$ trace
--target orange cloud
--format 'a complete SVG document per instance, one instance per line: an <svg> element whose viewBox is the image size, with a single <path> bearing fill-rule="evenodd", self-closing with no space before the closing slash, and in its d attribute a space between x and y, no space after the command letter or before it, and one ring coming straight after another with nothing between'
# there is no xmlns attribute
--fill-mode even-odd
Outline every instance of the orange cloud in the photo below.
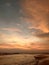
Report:
<svg viewBox="0 0 49 65"><path fill-rule="evenodd" d="M42 30L44 32L49 32L49 26L48 28L49 24L48 26L49 22L49 1L43 1L37 0L39 1L35 0L26 0L22 2L22 9L25 14L26 17L23 18L27 21L25 22L29 22L33 25L31 26L30 27L30 28L34 28Z"/></svg>
<svg viewBox="0 0 49 65"><path fill-rule="evenodd" d="M48 42L46 43L47 42L43 43L45 42L40 43L36 42L38 43L30 43L30 48L32 49L43 50L48 50L49 48L49 43Z"/></svg>

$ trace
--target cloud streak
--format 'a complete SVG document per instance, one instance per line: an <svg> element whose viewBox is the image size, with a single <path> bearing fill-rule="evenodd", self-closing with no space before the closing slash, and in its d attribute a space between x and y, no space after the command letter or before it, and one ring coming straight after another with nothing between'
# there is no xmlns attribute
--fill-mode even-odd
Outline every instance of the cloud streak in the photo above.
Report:
<svg viewBox="0 0 49 65"><path fill-rule="evenodd" d="M15 31L20 32L20 29L14 28L1 28L1 30L10 31Z"/></svg>

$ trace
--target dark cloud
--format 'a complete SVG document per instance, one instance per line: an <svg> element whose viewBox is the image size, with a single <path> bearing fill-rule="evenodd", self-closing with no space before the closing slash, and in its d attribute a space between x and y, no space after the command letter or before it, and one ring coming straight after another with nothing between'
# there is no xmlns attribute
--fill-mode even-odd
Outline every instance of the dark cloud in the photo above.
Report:
<svg viewBox="0 0 49 65"><path fill-rule="evenodd" d="M47 33L43 33L36 36L38 36L44 38L42 37L46 38L49 38L49 32Z"/></svg>
<svg viewBox="0 0 49 65"><path fill-rule="evenodd" d="M29 28L30 32L32 32L32 35L37 35L43 33L43 31L39 29L33 28Z"/></svg>

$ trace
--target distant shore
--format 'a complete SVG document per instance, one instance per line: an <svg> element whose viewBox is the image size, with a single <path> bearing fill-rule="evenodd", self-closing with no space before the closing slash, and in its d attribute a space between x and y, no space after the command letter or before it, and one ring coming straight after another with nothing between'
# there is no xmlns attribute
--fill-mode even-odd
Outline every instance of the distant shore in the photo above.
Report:
<svg viewBox="0 0 49 65"><path fill-rule="evenodd" d="M21 53L0 53L0 55L10 55L19 54Z"/></svg>
<svg viewBox="0 0 49 65"><path fill-rule="evenodd" d="M49 53L0 53L0 55L9 55L20 54L49 54Z"/></svg>

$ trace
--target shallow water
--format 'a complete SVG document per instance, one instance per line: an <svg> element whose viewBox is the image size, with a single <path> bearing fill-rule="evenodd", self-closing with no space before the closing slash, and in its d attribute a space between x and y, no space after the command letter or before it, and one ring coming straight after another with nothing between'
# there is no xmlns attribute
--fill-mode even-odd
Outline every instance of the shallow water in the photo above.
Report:
<svg viewBox="0 0 49 65"><path fill-rule="evenodd" d="M38 54L16 54L14 55L4 55L0 56L0 65L34 65L35 60L34 57L34 56ZM49 56L49 55L48 54L48 56Z"/></svg>
<svg viewBox="0 0 49 65"><path fill-rule="evenodd" d="M32 64L33 65L34 55L35 54L17 54L15 55L8 55L0 56L0 65L28 65Z"/></svg>

